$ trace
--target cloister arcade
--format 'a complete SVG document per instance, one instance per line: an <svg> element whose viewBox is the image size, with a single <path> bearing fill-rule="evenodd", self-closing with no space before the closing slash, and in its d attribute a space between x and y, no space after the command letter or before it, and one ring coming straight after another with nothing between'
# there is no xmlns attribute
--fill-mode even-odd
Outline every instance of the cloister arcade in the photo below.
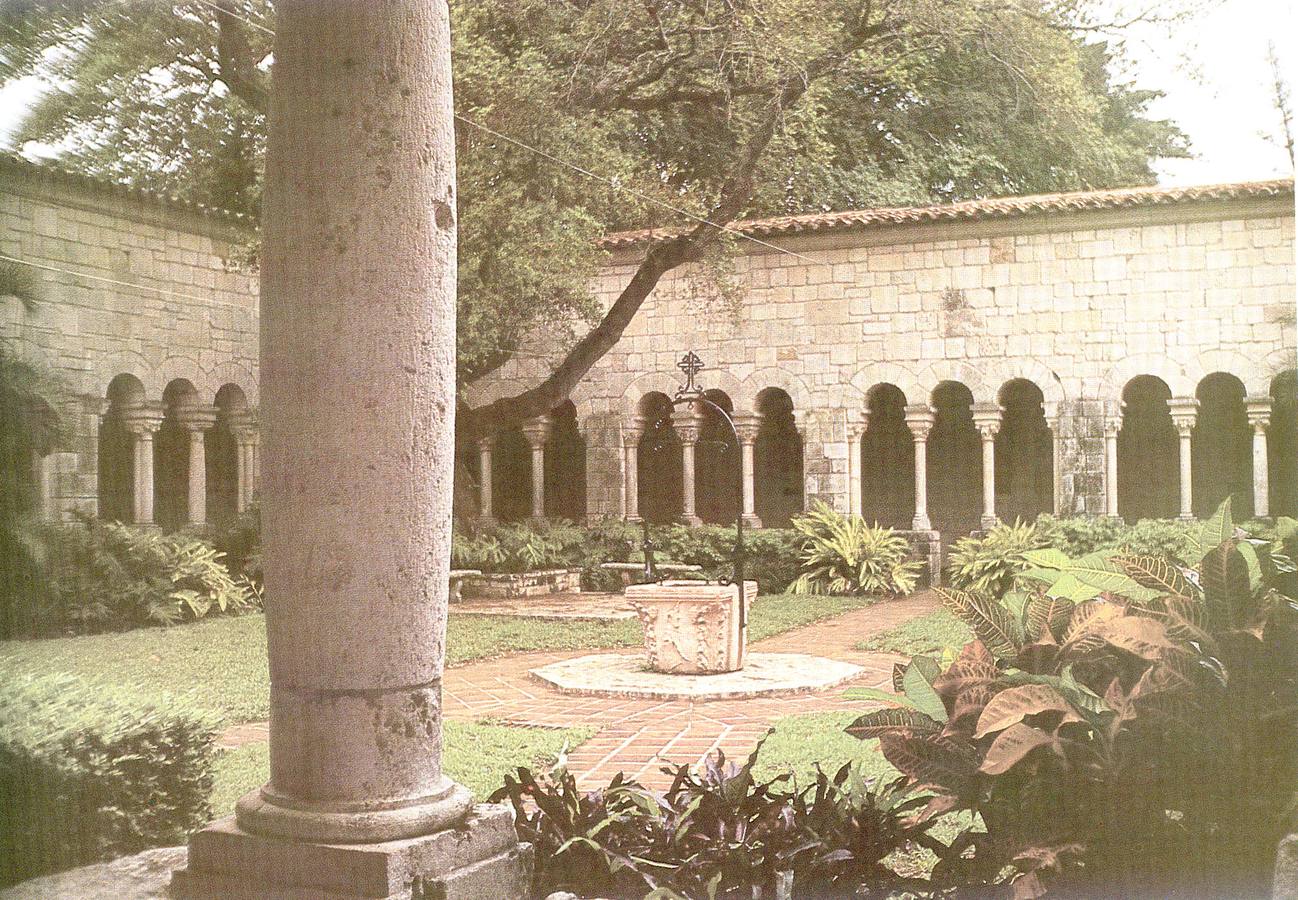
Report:
<svg viewBox="0 0 1298 900"><path fill-rule="evenodd" d="M167 382L156 400L150 397L141 378L124 372L111 378L97 414L98 513L101 518L174 530L187 525L225 524L245 509L255 493L258 475L258 425L245 392L237 383L224 383L213 392L209 404L190 378L176 377Z"/></svg>
<svg viewBox="0 0 1298 900"><path fill-rule="evenodd" d="M1205 516L1229 495L1239 517L1298 513L1298 376L1289 368L1250 394L1243 379L1226 371L1208 372L1194 382L1179 376L1175 392L1162 375L1142 372L1115 383L1112 397L1088 401L1100 416L1080 415L1056 380L1012 375L996 384L950 371L924 389L919 379L868 384L857 404L846 405L847 493L844 511L902 530L940 533L944 541L1005 521L1030 521L1041 513L1060 512L1064 419L1102 454L1104 513L1128 520ZM805 507L806 423L811 412L782 387L712 389L705 396L733 417L739 440L707 404L671 404L669 383L655 382L648 388L632 386L621 403L627 411L619 423L620 507L629 521L728 524L740 513L749 526L784 526ZM584 426L570 401L551 415L479 441L479 471L492 474L481 482L482 514L502 521L544 516L583 519L586 485Z"/></svg>

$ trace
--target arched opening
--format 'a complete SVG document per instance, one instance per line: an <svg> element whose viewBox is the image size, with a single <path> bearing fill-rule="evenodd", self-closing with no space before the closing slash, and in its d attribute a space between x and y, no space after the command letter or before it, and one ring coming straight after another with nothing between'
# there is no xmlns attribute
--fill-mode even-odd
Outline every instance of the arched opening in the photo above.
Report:
<svg viewBox="0 0 1298 900"><path fill-rule="evenodd" d="M912 525L914 510L914 448L912 435L905 421L906 398L901 390L892 384L876 384L867 394L868 426L861 443L861 506L863 517L868 521L892 528L909 529Z"/></svg>
<svg viewBox="0 0 1298 900"><path fill-rule="evenodd" d="M166 386L163 395L163 419L154 443L155 496L154 501L155 520L159 526L168 531L178 529L189 521L188 496L189 436L179 420L183 410L198 405L198 392L187 379L175 379Z"/></svg>
<svg viewBox="0 0 1298 900"><path fill-rule="evenodd" d="M496 433L492 456L492 502L493 516L501 522L518 522L531 516L531 448L521 429L517 427L510 427Z"/></svg>
<svg viewBox="0 0 1298 900"><path fill-rule="evenodd" d="M1248 423L1244 399L1246 391L1242 382L1233 375L1218 372L1207 376L1200 382L1196 391L1199 406L1192 436L1192 510L1196 516L1207 518L1229 495L1234 515L1241 518L1251 516L1253 511L1251 429Z"/></svg>
<svg viewBox="0 0 1298 900"><path fill-rule="evenodd" d="M1277 376L1271 384L1272 409L1267 438L1270 515L1298 516L1298 371L1288 370Z"/></svg>
<svg viewBox="0 0 1298 900"><path fill-rule="evenodd" d="M578 426L575 406L570 400L550 412L552 423L545 454L545 511L547 517L582 521L586 512L586 448Z"/></svg>
<svg viewBox="0 0 1298 900"><path fill-rule="evenodd" d="M966 535L979 528L981 516L981 439L972 418L973 395L966 386L957 382L942 382L931 395L936 420L928 440L927 459L928 507L933 527L941 533L945 542Z"/></svg>
<svg viewBox="0 0 1298 900"><path fill-rule="evenodd" d="M99 515L104 519L129 523L133 521L134 469L133 460L133 438L124 426L122 416L128 410L144 404L145 394L143 384L134 375L118 374L108 385L106 396L110 404L107 413L102 417L98 431L98 455Z"/></svg>
<svg viewBox="0 0 1298 900"><path fill-rule="evenodd" d="M1173 518L1179 513L1179 456L1178 437L1167 403L1172 393L1167 384L1155 376L1141 375L1132 379L1124 388L1122 424L1117 439L1118 471L1118 514L1130 523L1145 518Z"/></svg>
<svg viewBox="0 0 1298 900"><path fill-rule="evenodd" d="M1000 390L999 402L1003 410L1001 426L995 440L995 464L996 512L1002 521L1033 521L1039 514L1052 511L1053 505L1053 448L1051 431L1045 417L1043 393L1032 381L1016 379L1006 383Z"/></svg>
<svg viewBox="0 0 1298 900"><path fill-rule="evenodd" d="M706 404L699 403L697 407L701 422L696 450L696 513L706 524L733 524L739 513L741 502L739 494L741 461L738 444L729 426L718 412ZM725 392L718 390L707 390L703 396L723 409L727 414L734 415L733 403Z"/></svg>
<svg viewBox="0 0 1298 900"><path fill-rule="evenodd" d="M803 511L805 488L802 439L797 427L792 398L783 389L768 388L757 394L756 405L760 422L754 449L754 469L755 511L762 524L768 527L787 527L792 517Z"/></svg>
<svg viewBox="0 0 1298 900"><path fill-rule="evenodd" d="M638 409L646 424L637 449L638 491L638 505L640 514L644 520L652 524L667 524L676 520L681 512L683 500L683 484L680 442L672 424L672 402L663 394L655 392L643 396Z"/></svg>
<svg viewBox="0 0 1298 900"><path fill-rule="evenodd" d="M217 411L217 423L205 433L205 452L207 507L209 521L217 527L229 524L238 515L238 444L231 426L233 421L247 413L248 405L244 391L235 384L225 384L217 391L214 400Z"/></svg>

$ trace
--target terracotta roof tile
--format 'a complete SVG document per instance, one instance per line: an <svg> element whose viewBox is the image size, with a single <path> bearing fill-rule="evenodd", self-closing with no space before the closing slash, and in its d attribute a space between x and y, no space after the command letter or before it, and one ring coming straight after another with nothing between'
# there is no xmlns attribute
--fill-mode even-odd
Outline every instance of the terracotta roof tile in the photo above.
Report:
<svg viewBox="0 0 1298 900"><path fill-rule="evenodd" d="M1294 182L1291 178L1277 180L1184 187L1149 187L996 198L941 205L874 209L808 214L739 221L732 226L736 231L760 237L826 232L875 226L1018 217L1041 213L1101 210L1210 201L1294 197ZM625 247L682 233L681 229L662 228L611 233L600 240L600 246L607 248Z"/></svg>

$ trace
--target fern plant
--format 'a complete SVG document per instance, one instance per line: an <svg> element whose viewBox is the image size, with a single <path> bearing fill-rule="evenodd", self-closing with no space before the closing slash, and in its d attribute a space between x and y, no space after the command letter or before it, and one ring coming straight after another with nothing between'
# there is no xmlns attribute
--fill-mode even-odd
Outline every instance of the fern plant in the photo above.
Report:
<svg viewBox="0 0 1298 900"><path fill-rule="evenodd" d="M1016 576L1030 567L1025 555L1028 551L1044 547L1047 542L1034 524L1017 521L1012 525L998 524L981 537L966 537L956 542L949 555L948 575L951 586L958 589L983 594L1002 594L1010 588Z"/></svg>
<svg viewBox="0 0 1298 900"><path fill-rule="evenodd" d="M809 512L792 520L792 528L803 540L801 555L801 573L792 585L793 592L803 594L841 594L894 596L910 593L917 586L922 564L911 559L909 541L890 528L869 525L859 517L844 516L818 500Z"/></svg>

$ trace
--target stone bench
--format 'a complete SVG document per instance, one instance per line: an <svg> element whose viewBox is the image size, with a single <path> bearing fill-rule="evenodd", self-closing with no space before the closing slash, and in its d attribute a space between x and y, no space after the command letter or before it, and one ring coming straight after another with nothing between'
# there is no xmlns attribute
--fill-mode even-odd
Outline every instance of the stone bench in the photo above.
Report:
<svg viewBox="0 0 1298 900"><path fill-rule="evenodd" d="M624 588L634 585L636 575L644 573L644 563L624 562L606 562L600 564L600 569L619 572L622 577L622 584ZM703 568L699 565L670 563L655 563L655 570L660 573L668 575L674 574L701 573Z"/></svg>
<svg viewBox="0 0 1298 900"><path fill-rule="evenodd" d="M479 576L483 573L479 570L450 570L449 575L450 588L449 595L449 602L459 602L462 598L462 583L464 579L468 577Z"/></svg>

